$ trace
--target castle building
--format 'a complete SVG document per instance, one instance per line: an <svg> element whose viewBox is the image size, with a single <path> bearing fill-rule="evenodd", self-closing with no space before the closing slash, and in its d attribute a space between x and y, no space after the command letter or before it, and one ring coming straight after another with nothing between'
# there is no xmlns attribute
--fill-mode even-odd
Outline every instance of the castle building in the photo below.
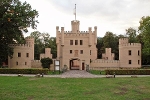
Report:
<svg viewBox="0 0 150 100"><path fill-rule="evenodd" d="M71 69L76 69L85 70L85 64L87 64L89 65L91 60L95 60L97 57L97 50L96 46L97 42L97 28L95 25L94 30L93 32L91 27L89 27L88 31L80 31L79 27L80 23L81 22L77 20L73 20L72 22L71 20L72 30L70 31L65 31L63 26L62 28L61 26L61 31L59 31L59 27L57 25L56 28L56 35L57 53L57 59L61 60L60 61L60 66L63 66L67 65L71 71Z"/></svg>
<svg viewBox="0 0 150 100"><path fill-rule="evenodd" d="M71 21L71 27L72 27L71 31L65 31L64 26L63 28L62 26L60 31L58 26L56 26L56 36L57 52L57 56L56 60L60 60L60 70L65 67L67 66L68 70L85 70L89 65L89 68L96 70L104 69L109 68L140 68L141 66L141 44L139 43L130 43L128 42L128 38L123 38L119 39L119 60L114 60L115 54L111 52L111 48L105 48L105 53L102 54L102 59L97 59L97 47L96 49L97 41L97 27L95 26L93 32L91 27L88 28L88 31L80 31L80 21L76 20L72 20L74 21ZM26 40L26 44L10 44L9 46L14 48L14 51L13 58L8 57L8 67L11 68L42 68L40 61L41 60L34 60L34 38L30 37L26 37L25 40ZM40 54L40 59L46 57L52 58L51 49L49 48L45 48L45 54ZM55 69L53 64L50 68Z"/></svg>
<svg viewBox="0 0 150 100"><path fill-rule="evenodd" d="M97 47L96 49L97 41L97 27L95 26L93 32L91 27L89 27L88 31L80 31L79 25L80 27L80 21L76 20L72 20L71 23L72 30L70 31L65 31L63 26L59 32L59 28L60 27L56 26L56 34L57 54L57 60L60 60L60 65L62 69L65 66L67 66L69 71L70 70L74 69L85 70L87 65L88 66L91 68L98 68L96 69L103 68L140 68L141 66L141 44L139 43L130 43L128 42L128 38L123 38L119 39L119 60L114 60L115 54L113 53L111 53L111 48L105 48L105 53L102 54L102 59L97 59Z"/></svg>
<svg viewBox="0 0 150 100"><path fill-rule="evenodd" d="M34 60L34 38L28 37L24 40L26 40L26 44L10 44L9 46L13 48L14 49L13 58L8 57L8 67L11 68L31 68L31 61Z"/></svg>
<svg viewBox="0 0 150 100"><path fill-rule="evenodd" d="M12 58L8 57L8 68L21 68L19 69L28 68L42 68L40 60L34 60L34 38L30 37L27 37L25 38L26 44L10 44L9 46L13 48L14 54L13 52L13 56ZM43 58L47 57L52 58L51 49L49 48L45 48L45 53L41 54L40 55L40 59Z"/></svg>

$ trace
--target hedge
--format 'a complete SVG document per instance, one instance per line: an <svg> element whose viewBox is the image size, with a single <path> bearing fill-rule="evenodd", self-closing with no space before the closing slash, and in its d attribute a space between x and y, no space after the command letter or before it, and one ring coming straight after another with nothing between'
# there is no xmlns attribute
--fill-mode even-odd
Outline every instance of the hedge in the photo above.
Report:
<svg viewBox="0 0 150 100"><path fill-rule="evenodd" d="M127 70L120 69L122 70L105 70L106 72L106 74L113 75L115 73L117 75L150 75L150 69L136 69L130 70L132 69L129 70L125 69Z"/></svg>
<svg viewBox="0 0 150 100"><path fill-rule="evenodd" d="M47 69L12 69L4 68L0 68L0 74L42 74L40 73L48 74L49 70Z"/></svg>

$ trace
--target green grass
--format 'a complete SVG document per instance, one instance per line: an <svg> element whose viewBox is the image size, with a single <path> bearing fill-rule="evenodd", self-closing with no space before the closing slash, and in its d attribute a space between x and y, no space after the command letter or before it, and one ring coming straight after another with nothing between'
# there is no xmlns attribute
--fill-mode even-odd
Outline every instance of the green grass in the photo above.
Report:
<svg viewBox="0 0 150 100"><path fill-rule="evenodd" d="M149 77L139 78L91 78L93 79L87 78L48 78L22 77L8 77L0 76L0 100L150 100L150 79Z"/></svg>

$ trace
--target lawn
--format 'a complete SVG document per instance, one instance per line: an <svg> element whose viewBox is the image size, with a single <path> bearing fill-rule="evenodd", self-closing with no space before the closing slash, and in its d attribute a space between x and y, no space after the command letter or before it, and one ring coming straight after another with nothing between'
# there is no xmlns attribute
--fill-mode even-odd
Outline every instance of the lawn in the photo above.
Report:
<svg viewBox="0 0 150 100"><path fill-rule="evenodd" d="M150 100L150 79L149 77L139 78L91 78L48 78L22 77L8 77L0 76L0 100Z"/></svg>

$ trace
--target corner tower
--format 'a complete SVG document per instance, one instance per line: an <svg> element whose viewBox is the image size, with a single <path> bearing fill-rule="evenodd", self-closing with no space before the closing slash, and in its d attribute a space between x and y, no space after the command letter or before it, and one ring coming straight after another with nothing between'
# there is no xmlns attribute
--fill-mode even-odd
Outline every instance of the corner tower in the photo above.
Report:
<svg viewBox="0 0 150 100"><path fill-rule="evenodd" d="M26 40L26 44L30 47L32 48L32 50L31 54L33 61L34 59L34 38L32 37L26 37L25 40Z"/></svg>
<svg viewBox="0 0 150 100"><path fill-rule="evenodd" d="M140 68L141 66L141 44L139 43L128 43L128 38L122 38L120 39L119 40L119 53L120 67L136 68Z"/></svg>

